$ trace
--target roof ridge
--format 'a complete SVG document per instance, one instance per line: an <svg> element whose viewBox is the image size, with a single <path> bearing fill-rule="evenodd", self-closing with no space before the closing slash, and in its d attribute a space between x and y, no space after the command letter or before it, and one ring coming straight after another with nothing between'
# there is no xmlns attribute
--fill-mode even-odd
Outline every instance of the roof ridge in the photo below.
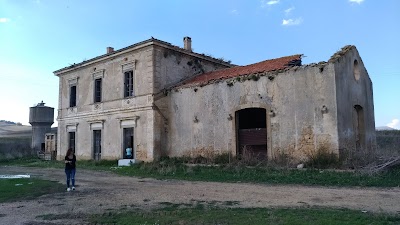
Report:
<svg viewBox="0 0 400 225"><path fill-rule="evenodd" d="M172 48L192 54L198 55L212 60L231 65L234 65L229 62L200 53L193 52L172 44L168 42L153 37L122 48L117 50L112 51L112 52L100 55L87 60L83 60L82 62L78 63L74 63L69 66L64 67L53 72L53 73L57 73L62 71L66 69L73 68L77 66L83 65L83 64L91 62L104 57L118 53L128 49L148 43L154 41L168 46Z"/></svg>

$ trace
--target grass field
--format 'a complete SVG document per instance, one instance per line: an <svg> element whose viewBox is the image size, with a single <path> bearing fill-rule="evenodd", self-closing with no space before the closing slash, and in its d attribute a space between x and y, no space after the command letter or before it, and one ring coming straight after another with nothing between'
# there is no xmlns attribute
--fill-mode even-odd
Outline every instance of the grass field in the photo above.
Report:
<svg viewBox="0 0 400 225"><path fill-rule="evenodd" d="M3 202L16 201L26 199L32 199L39 196L46 194L50 194L52 193L65 191L65 187L61 184L56 182L32 178L28 179L20 178L22 179L0 179L0 203Z"/></svg>
<svg viewBox="0 0 400 225"><path fill-rule="evenodd" d="M400 216L381 213L369 213L371 212L334 208L312 207L281 208L233 208L229 207L229 202L224 206L215 207L215 206L201 202L193 205L187 204L175 204L164 202L160 208L152 210L145 210L139 207L133 210L113 210L100 214L81 214L77 215L65 214L46 214L36 217L45 220L49 221L72 218L71 216L77 217L91 224L106 224L119 225L142 224L172 224L191 225L196 224L209 225L219 224L240 225L244 224L261 225L271 224L276 225L368 225L395 225L400 224Z"/></svg>
<svg viewBox="0 0 400 225"><path fill-rule="evenodd" d="M351 186L374 187L396 187L400 185L400 168L387 173L371 176L362 174L355 172L346 172L327 170L306 169L302 170L292 169L279 169L268 167L251 167L230 165L218 166L189 166L178 164L149 163L134 165L131 167L124 167L114 171L120 175L143 177L151 177L159 179L175 179L199 181L234 182L263 183L270 184L293 184L310 185L333 186Z"/></svg>
<svg viewBox="0 0 400 225"><path fill-rule="evenodd" d="M211 202L195 201L190 204L175 204L167 202L161 203L158 209L146 209L141 206L130 206L129 210L125 207L118 209L111 209L99 215L81 213L73 217L92 224L237 224L317 225L321 224L328 225L344 224L359 225L369 224L380 225L389 225L400 224L400 216L380 213L374 213L345 209L308 207L296 208L236 208L237 202L227 202L218 205ZM171 160L154 163L147 163L139 164L129 167L116 168L117 161L77 161L78 168L112 171L116 173L128 176L151 177L161 179L176 179L227 182L241 182L283 184L322 185L331 186L368 186L385 187L398 186L400 179L400 170L395 170L389 173L373 176L362 175L354 172L342 172L323 170L303 170L281 169L266 167L248 167L240 165L227 164L220 166L190 166ZM54 182L32 179L1 179L0 184L0 202L13 201L24 199L31 199L44 194L65 191L64 186ZM56 161L43 161L36 159L21 159L17 160L6 160L0 161L0 166L9 165L19 165L41 167L63 168L64 163ZM43 220L54 220L71 218L71 214L62 213L60 214L45 214L37 217Z"/></svg>
<svg viewBox="0 0 400 225"><path fill-rule="evenodd" d="M363 225L367 224L382 225L391 225L400 224L400 216L381 214L374 214L345 209L317 208L220 208L206 207L202 205L194 207L190 207L180 208L178 204L154 211L146 212L139 209L134 211L110 213L106 213L102 215L93 215L90 220L93 224L113 224L117 225L140 224L221 224L240 225L244 224L261 225L269 224L280 225L335 225L339 224L344 225Z"/></svg>
<svg viewBox="0 0 400 225"><path fill-rule="evenodd" d="M77 168L97 170L111 171L124 176L149 177L159 179L173 179L197 181L236 182L261 183L270 184L294 184L309 185L332 186L350 186L373 187L396 187L400 186L400 167L389 172L372 176L367 175L352 171L338 171L328 170L306 169L299 170L295 169L279 169L266 166L252 167L248 167L243 165L229 164L218 166L209 166L201 165L189 166L185 164L171 160L158 162L137 164L129 167L123 167L117 168L117 161L102 161L98 162L92 161L77 161ZM33 167L40 167L63 168L65 163L58 161L44 161L37 159L20 159L16 160L6 160L0 161L0 165L15 165Z"/></svg>
<svg viewBox="0 0 400 225"><path fill-rule="evenodd" d="M34 154L34 150L33 152L30 147L31 139L30 137L1 137L0 135L0 159L6 159L19 158L25 156L29 156Z"/></svg>

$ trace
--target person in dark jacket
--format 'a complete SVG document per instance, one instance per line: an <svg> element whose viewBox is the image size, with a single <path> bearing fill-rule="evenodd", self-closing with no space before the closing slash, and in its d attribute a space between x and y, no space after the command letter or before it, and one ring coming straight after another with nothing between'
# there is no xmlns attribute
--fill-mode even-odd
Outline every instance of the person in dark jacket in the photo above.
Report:
<svg viewBox="0 0 400 225"><path fill-rule="evenodd" d="M76 163L76 157L71 147L67 151L65 158L65 170L67 181L67 191L75 190L75 181ZM70 187L70 179L72 182L72 187Z"/></svg>

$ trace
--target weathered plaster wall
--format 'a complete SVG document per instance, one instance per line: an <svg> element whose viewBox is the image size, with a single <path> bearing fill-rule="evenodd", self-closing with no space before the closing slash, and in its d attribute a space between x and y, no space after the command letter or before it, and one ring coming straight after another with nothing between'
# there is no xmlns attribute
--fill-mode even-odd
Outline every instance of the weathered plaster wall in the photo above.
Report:
<svg viewBox="0 0 400 225"><path fill-rule="evenodd" d="M153 78L152 46L148 47L122 53L108 60L99 61L66 73L60 77L61 86L60 91L60 103L61 116L64 117L68 115L69 103L69 87L76 79L77 87L77 106L75 111L78 113L85 112L92 112L94 105L99 105L94 103L94 76L103 78L102 102L101 107L105 110L122 108L126 102L124 96L124 80L123 65L132 64L134 68L134 77L135 97L139 97L152 94ZM132 99L132 104L141 105L141 100Z"/></svg>
<svg viewBox="0 0 400 225"><path fill-rule="evenodd" d="M63 133L59 136L61 143L58 143L60 147L60 151L58 153L60 159L64 158L68 145L68 133L67 129L68 124L76 124L76 154L78 159L93 159L93 130L98 129L102 130L101 134L102 138L101 142L102 150L101 159L118 159L123 157L123 127L121 124L121 118L130 118L138 115L138 117L136 126L130 126L134 128L134 138L135 142L133 148L134 148L135 158L146 161L152 160L152 154L147 149L153 149L152 142L148 142L147 140L152 139L153 131L152 127L148 125L147 121L151 120L152 114L152 110L146 110L144 111L127 112L116 114L103 114L93 118L82 118L63 121L59 122L59 132ZM93 124L98 124L97 121L101 121L102 127L100 128L92 128Z"/></svg>
<svg viewBox="0 0 400 225"><path fill-rule="evenodd" d="M200 74L212 71L223 68L229 68L227 63L223 63L226 65L208 60L204 57L199 56L183 50L178 51L174 49L157 46L155 46L154 50L155 70L155 74L154 93L158 93L160 91L164 88L170 87L183 80L189 78L193 77Z"/></svg>
<svg viewBox="0 0 400 225"><path fill-rule="evenodd" d="M68 126L76 129L76 154L81 159L91 159L93 155L93 130L91 126L101 123L102 137L102 159L112 159L121 158L123 153L123 145L121 121L128 120L133 117L138 117L134 132L134 152L138 160L151 161L165 154L167 140L165 125L168 117L161 111L165 110L165 105L153 105L155 95L163 89L193 75L218 69L228 67L228 64L211 60L192 53L159 44L149 44L139 48L129 49L114 56L72 69L60 75L60 83L58 119L59 123L58 148L59 157L64 156L68 146ZM124 70L126 66L134 68L134 97L124 98ZM102 103L94 103L94 82L95 78L102 78ZM69 86L77 84L77 107L69 107Z"/></svg>
<svg viewBox="0 0 400 225"><path fill-rule="evenodd" d="M268 149L268 158L278 157L280 153L285 153L298 160L302 160L319 150L323 148L336 153L338 148L336 122L336 107L333 65L327 65L298 67L278 74L270 73L265 76L261 76L257 81L252 80L240 81L233 79L210 84L202 87L182 88L170 91L169 96L159 100L168 106L168 146L167 153L171 156L177 156L202 152L214 151L218 153L225 152L231 152L234 156L236 152L235 121L235 112L243 108L258 107L267 109L267 117ZM323 106L328 110L323 113ZM227 119L232 115L233 119Z"/></svg>
<svg viewBox="0 0 400 225"><path fill-rule="evenodd" d="M337 92L336 92L338 116L339 147L342 153L343 157L352 158L355 153L359 157L366 157L365 153L375 151L376 147L373 95L372 83L357 50L354 46L348 46L333 56L331 60L335 66L335 76ZM360 149L356 149L356 137L355 120L357 120L354 105L359 105L363 108L365 131L365 142ZM353 70L355 59L358 62L359 80L356 80Z"/></svg>
<svg viewBox="0 0 400 225"><path fill-rule="evenodd" d="M283 152L301 161L306 160L320 151L326 151L338 154L338 148L336 124L337 115L336 110L334 75L333 65L328 64L319 64L321 65L305 66L297 70L290 70L282 76L279 74L273 84L270 93L273 99L273 109L277 115L271 119L272 135L272 148L277 157Z"/></svg>
<svg viewBox="0 0 400 225"><path fill-rule="evenodd" d="M102 137L102 159L114 159L121 158L123 153L122 136L123 128L120 121L132 120L136 120L136 125L134 128L134 149L137 159L146 161L153 160L154 141L154 113L152 108L153 98L152 94L153 86L153 46L148 46L143 48L130 50L119 54L111 58L90 64L64 74L60 75L60 91L58 117L59 124L58 137L58 154L60 159L64 156L68 146L68 133L67 126L76 128L76 154L79 159L91 159L93 156L93 129L90 125L98 127L101 123ZM134 89L135 97L124 98L124 66L133 67L134 75ZM102 103L94 103L94 78L102 77ZM77 89L77 107L69 107L69 86L76 81ZM139 119L131 119L137 117Z"/></svg>
<svg viewBox="0 0 400 225"><path fill-rule="evenodd" d="M155 46L153 58L154 60L154 93L156 94L155 99L161 97L157 93L182 81L203 73L212 71L223 68L228 68L228 64L223 62L217 62L217 60L211 60L206 57L200 56L184 50L179 50L165 46ZM154 152L157 158L160 156L166 156L168 143L173 141L169 140L167 135L168 129L166 124L168 123L168 111L165 101L156 101L156 103L153 107L155 111L154 135L156 148Z"/></svg>

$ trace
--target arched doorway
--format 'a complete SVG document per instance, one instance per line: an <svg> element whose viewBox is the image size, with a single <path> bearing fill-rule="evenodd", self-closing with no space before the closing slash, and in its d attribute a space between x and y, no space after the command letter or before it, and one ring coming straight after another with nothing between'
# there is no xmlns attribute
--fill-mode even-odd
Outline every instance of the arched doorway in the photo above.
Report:
<svg viewBox="0 0 400 225"><path fill-rule="evenodd" d="M359 151L365 148L365 129L364 116L364 112L363 107L359 105L355 105L354 107L353 114L353 126L354 126L356 150Z"/></svg>
<svg viewBox="0 0 400 225"><path fill-rule="evenodd" d="M246 156L253 157L260 159L267 159L267 122L266 109L262 108L247 108L236 111L236 127L237 155L240 157Z"/></svg>

